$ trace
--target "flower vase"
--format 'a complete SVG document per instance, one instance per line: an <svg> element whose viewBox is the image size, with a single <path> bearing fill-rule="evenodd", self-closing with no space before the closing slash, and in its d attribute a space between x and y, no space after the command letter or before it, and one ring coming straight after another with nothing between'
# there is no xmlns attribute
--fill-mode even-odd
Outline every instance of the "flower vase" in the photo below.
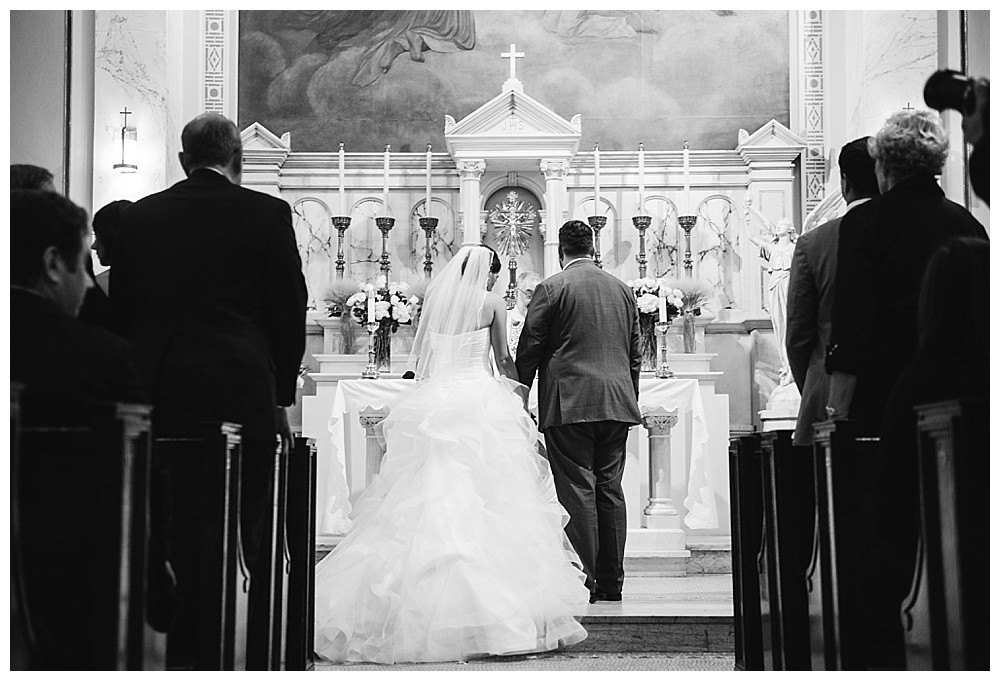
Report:
<svg viewBox="0 0 1000 681"><path fill-rule="evenodd" d="M340 354L351 355L356 354L356 345L355 341L356 333L356 323L353 318L349 313L342 313L340 316Z"/></svg>
<svg viewBox="0 0 1000 681"><path fill-rule="evenodd" d="M640 343L642 359L641 371L655 371L657 364L657 348L656 315L646 314L640 314L639 318L640 328Z"/></svg>
<svg viewBox="0 0 1000 681"><path fill-rule="evenodd" d="M379 325L374 334L374 354L375 364L381 374L390 372L391 353L391 325L383 323Z"/></svg>
<svg viewBox="0 0 1000 681"><path fill-rule="evenodd" d="M683 353L693 353L697 352L696 343L696 339L695 316L693 311L687 311L683 313L682 327L683 347Z"/></svg>

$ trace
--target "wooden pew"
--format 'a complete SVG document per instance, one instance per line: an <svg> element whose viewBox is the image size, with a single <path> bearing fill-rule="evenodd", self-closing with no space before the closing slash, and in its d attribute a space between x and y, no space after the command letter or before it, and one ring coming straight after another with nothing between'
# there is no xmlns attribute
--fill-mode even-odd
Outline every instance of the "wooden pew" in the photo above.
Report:
<svg viewBox="0 0 1000 681"><path fill-rule="evenodd" d="M805 578L813 527L810 516L814 504L812 461L809 448L792 445L792 431L783 430L763 433L761 445L763 517L762 564L765 568L761 575L761 609L768 612L770 629L770 647L764 651L764 668L779 670L810 670L810 658L806 582Z"/></svg>
<svg viewBox="0 0 1000 681"><path fill-rule="evenodd" d="M864 617L864 568L861 551L863 522L860 494L870 479L878 445L878 438L862 437L857 422L842 420L815 424L814 450L815 534L810 562L806 572L808 594L809 630L814 669L839 670L865 669Z"/></svg>
<svg viewBox="0 0 1000 681"><path fill-rule="evenodd" d="M172 667L205 670L244 670L246 666L250 574L243 557L240 529L241 504L240 495L241 452L240 425L228 423L205 424L203 437L185 438L156 438L153 454L169 473L172 505L171 555L184 603L181 616L168 641L168 662Z"/></svg>
<svg viewBox="0 0 1000 681"><path fill-rule="evenodd" d="M10 444L11 466L10 523L11 572L10 577L11 611L11 642L10 655L11 671L23 671L29 669L31 651L35 643L30 621L26 608L21 527L19 519L19 478L21 450L20 445L21 412L20 401L23 385L11 381L10 404Z"/></svg>
<svg viewBox="0 0 1000 681"><path fill-rule="evenodd" d="M12 491L17 507L16 553L23 569L24 593L20 601L29 622L29 669L127 670L164 669L164 636L148 625L146 589L148 570L150 446L149 432L151 406L110 403L82 405L27 391L14 456L15 467Z"/></svg>
<svg viewBox="0 0 1000 681"><path fill-rule="evenodd" d="M288 496L286 521L290 568L288 576L287 624L285 669L292 671L309 671L313 669L315 576L316 496L316 445L314 440L296 436L288 460Z"/></svg>
<svg viewBox="0 0 1000 681"><path fill-rule="evenodd" d="M729 447L732 544L732 562L735 652L735 670L760 671L764 669L761 624L761 605L757 566L763 520L760 435L755 434L731 438Z"/></svg>
<svg viewBox="0 0 1000 681"><path fill-rule="evenodd" d="M950 400L918 407L918 445L920 480L920 533L917 564L912 588L902 607L907 668L915 670L989 670L989 545L987 532L989 515L989 417L988 400Z"/></svg>
<svg viewBox="0 0 1000 681"><path fill-rule="evenodd" d="M283 444L275 448L269 516L263 532L258 560L262 562L254 576L266 593L253 595L255 602L265 611L259 621L266 630L259 638L267 651L264 665L267 670L285 670L285 656L287 623L288 577L290 561L286 531L288 450Z"/></svg>

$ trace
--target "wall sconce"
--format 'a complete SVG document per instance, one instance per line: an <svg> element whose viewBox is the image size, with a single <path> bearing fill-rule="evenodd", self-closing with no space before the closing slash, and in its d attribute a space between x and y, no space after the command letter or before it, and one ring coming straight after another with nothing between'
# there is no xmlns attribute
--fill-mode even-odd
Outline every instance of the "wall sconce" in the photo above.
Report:
<svg viewBox="0 0 1000 681"><path fill-rule="evenodd" d="M132 112L128 112L127 107L121 113L123 116L123 125L121 129L120 140L117 140L117 152L116 157L120 158L119 162L114 164L114 169L123 173L132 173L137 171L137 132L135 128L128 128L127 117Z"/></svg>

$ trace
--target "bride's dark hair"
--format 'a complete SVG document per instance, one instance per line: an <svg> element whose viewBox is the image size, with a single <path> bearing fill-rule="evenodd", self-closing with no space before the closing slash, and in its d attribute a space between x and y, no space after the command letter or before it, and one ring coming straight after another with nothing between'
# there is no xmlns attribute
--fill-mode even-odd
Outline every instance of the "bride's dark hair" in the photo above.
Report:
<svg viewBox="0 0 1000 681"><path fill-rule="evenodd" d="M492 259L489 271L494 274L497 274L501 269L502 263L495 249L485 244L479 244L480 246L489 250L492 252ZM461 273L465 274L465 268L469 258L470 252L466 257L461 266Z"/></svg>

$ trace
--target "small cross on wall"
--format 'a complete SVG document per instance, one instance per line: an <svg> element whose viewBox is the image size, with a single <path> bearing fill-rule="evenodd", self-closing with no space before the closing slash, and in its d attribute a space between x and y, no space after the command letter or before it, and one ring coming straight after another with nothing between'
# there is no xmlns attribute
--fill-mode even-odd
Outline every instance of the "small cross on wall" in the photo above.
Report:
<svg viewBox="0 0 1000 681"><path fill-rule="evenodd" d="M510 74L509 78L512 80L516 80L515 70L516 58L524 58L525 53L515 51L515 44L510 44L510 51L505 53L501 53L501 58L506 58L510 60Z"/></svg>

